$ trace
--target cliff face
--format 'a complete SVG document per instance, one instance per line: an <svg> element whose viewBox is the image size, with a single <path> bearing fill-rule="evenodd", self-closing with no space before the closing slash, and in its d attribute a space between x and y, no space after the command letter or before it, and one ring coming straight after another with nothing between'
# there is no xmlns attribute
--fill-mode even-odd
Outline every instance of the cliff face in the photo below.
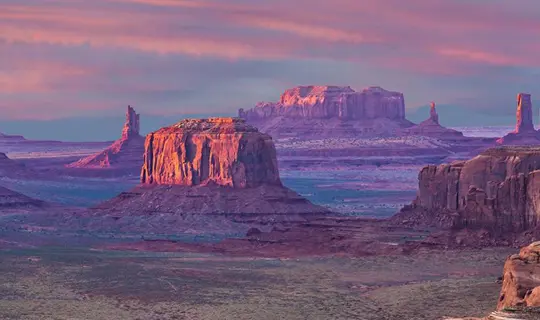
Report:
<svg viewBox="0 0 540 320"><path fill-rule="evenodd" d="M488 229L498 233L511 232L520 232L538 226L540 222L540 148L512 147L490 149L470 160L435 166L431 165L423 168L419 174L419 187L417 199L413 203L414 208L424 210L431 213L431 217L439 221L449 222L454 227L467 227Z"/></svg>
<svg viewBox="0 0 540 320"><path fill-rule="evenodd" d="M327 86L301 86L286 90L282 95L279 102L275 103L260 102L255 108L248 110L239 109L239 116L249 121L258 121L281 116L289 118L306 118L310 119L317 118L337 118L345 120L385 118L399 120L405 120L405 107L403 93L387 91L379 87L371 87L358 92L349 87Z"/></svg>
<svg viewBox="0 0 540 320"><path fill-rule="evenodd" d="M141 175L141 183L146 184L161 184L190 186L211 183L238 188L256 187L263 184L274 185L281 185L276 158L276 151L271 137L265 134L260 133L256 128L246 124L244 120L232 118L211 118L209 119L185 120L173 126L161 129L148 135L145 144L144 160Z"/></svg>
<svg viewBox="0 0 540 320"><path fill-rule="evenodd" d="M507 260L504 266L503 277L503 283L497 307L497 311L505 308L518 306L525 307L540 307L540 242L535 242L521 249L519 254L512 255Z"/></svg>
<svg viewBox="0 0 540 320"><path fill-rule="evenodd" d="M68 165L69 168L89 168L93 169L100 168L104 168L135 169L134 173L139 169L142 162L142 156L144 149L144 138L139 134L140 126L140 118L133 108L129 106L126 113L126 120L122 130L122 134L120 139L115 141L111 146L101 152L81 159Z"/></svg>

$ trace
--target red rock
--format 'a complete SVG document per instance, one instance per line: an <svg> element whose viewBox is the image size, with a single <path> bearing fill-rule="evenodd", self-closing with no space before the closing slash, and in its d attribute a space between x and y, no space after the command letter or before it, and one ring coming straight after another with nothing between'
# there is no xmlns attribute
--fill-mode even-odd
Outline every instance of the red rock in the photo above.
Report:
<svg viewBox="0 0 540 320"><path fill-rule="evenodd" d="M540 133L534 129L531 96L531 94L519 93L517 97L516 123L516 127L514 131L497 140L497 144L514 145L536 145L540 144Z"/></svg>
<svg viewBox="0 0 540 320"><path fill-rule="evenodd" d="M275 103L260 102L253 108L248 110L240 109L238 116L259 127L262 132L270 134L274 137L291 136L314 137L320 137L322 133L329 136L355 136L361 134L390 134L399 128L408 127L413 124L405 119L405 107L403 93L387 91L379 87L370 87L358 93L349 87L327 86L299 86L285 91L281 96L280 101Z"/></svg>
<svg viewBox="0 0 540 320"><path fill-rule="evenodd" d="M509 307L540 307L540 242L535 242L521 249L519 254L513 255L508 258L504 266L503 277L503 283L497 307L497 311Z"/></svg>
<svg viewBox="0 0 540 320"><path fill-rule="evenodd" d="M394 218L402 220L416 221L420 224L430 224L444 227L465 228L483 228L495 234L504 235L521 232L535 228L540 225L540 148L514 147L499 148L489 149L473 159L435 166L428 166L422 169L419 175L419 188L418 195L412 206L405 209Z"/></svg>
<svg viewBox="0 0 540 320"><path fill-rule="evenodd" d="M68 168L88 168L92 169L107 168L124 169L128 170L131 168L137 170L142 163L142 156L144 149L144 138L139 134L140 126L140 121L139 116L132 107L128 106L126 117L126 121L123 127L121 138L113 143L111 146L101 152L81 159L73 163L67 165Z"/></svg>
<svg viewBox="0 0 540 320"><path fill-rule="evenodd" d="M97 219L86 221L88 229L120 228L126 230L145 232L236 232L245 233L249 228L293 220L305 221L306 216L329 213L328 209L315 205L281 184L274 145L271 137L246 124L243 119L225 118L184 120L172 126L161 129L148 135L141 174L141 185L91 209L88 215Z"/></svg>
<svg viewBox="0 0 540 320"><path fill-rule="evenodd" d="M259 132L256 128L246 124L243 119L231 118L211 118L209 119L185 120L173 126L161 129L148 135L145 142L144 162L141 175L141 183L146 184L171 184L188 186L211 183L238 188L255 187L263 184L281 186L277 163L275 146L270 136Z"/></svg>

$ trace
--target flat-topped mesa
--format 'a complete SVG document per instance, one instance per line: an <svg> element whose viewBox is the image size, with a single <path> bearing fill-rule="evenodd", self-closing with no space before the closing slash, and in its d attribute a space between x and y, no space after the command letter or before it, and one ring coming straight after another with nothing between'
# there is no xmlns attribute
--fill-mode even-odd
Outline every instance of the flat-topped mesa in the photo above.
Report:
<svg viewBox="0 0 540 320"><path fill-rule="evenodd" d="M534 131L533 116L532 108L531 95L524 93L519 93L517 96L516 127L515 132L520 133Z"/></svg>
<svg viewBox="0 0 540 320"><path fill-rule="evenodd" d="M240 109L239 116L249 121L259 121L276 117L318 119L336 118L346 120L365 120L383 118L401 120L405 120L405 108L404 97L402 93L388 91L380 87L370 87L358 92L347 86L343 87L337 86L299 86L285 91L278 102L274 103L263 102L259 103L253 108L248 110Z"/></svg>
<svg viewBox="0 0 540 320"><path fill-rule="evenodd" d="M275 146L270 136L262 133L256 128L247 124L244 119L234 118L211 118L207 119L187 119L169 127L163 128L148 135L145 142L144 161L141 173L141 183L149 185L180 185L189 186L209 184L214 184L236 188L243 188L256 187L262 185L274 185L281 186L278 169Z"/></svg>
<svg viewBox="0 0 540 320"><path fill-rule="evenodd" d="M140 136L140 115L136 113L134 109L130 106L129 105L126 114L126 119L122 132L122 139L128 139L132 137L136 137Z"/></svg>

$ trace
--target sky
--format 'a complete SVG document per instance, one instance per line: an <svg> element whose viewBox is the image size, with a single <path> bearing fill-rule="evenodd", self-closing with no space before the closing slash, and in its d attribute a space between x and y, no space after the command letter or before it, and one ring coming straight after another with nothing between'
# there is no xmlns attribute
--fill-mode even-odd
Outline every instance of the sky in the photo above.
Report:
<svg viewBox="0 0 540 320"><path fill-rule="evenodd" d="M405 94L407 108L413 109L433 101L486 115L515 113L516 93L527 92L540 97L540 0L193 0L0 0L0 117L2 121L45 120L80 117L122 116L128 103L144 114L155 115L235 113L238 108L249 108L259 101L275 101L286 88L302 85L348 85L356 89L374 85Z"/></svg>

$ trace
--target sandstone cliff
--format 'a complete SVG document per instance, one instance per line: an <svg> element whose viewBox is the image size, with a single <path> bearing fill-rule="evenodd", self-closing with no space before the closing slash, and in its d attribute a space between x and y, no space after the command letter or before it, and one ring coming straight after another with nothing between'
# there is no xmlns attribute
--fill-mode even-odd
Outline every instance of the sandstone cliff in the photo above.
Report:
<svg viewBox="0 0 540 320"><path fill-rule="evenodd" d="M492 234L503 235L522 232L537 227L540 223L540 148L512 147L501 147L488 150L468 161L460 161L436 166L432 165L424 167L419 174L419 188L417 198L410 207L406 207L395 217L401 221L407 221L413 223L437 225L445 227L481 229L489 230Z"/></svg>
<svg viewBox="0 0 540 320"><path fill-rule="evenodd" d="M432 102L431 105L429 118L419 124L412 127L408 128L402 130L402 134L407 135L416 135L433 137L441 139L450 139L463 138L463 133L456 130L451 129L443 127L439 123L439 117L434 102Z"/></svg>
<svg viewBox="0 0 540 320"><path fill-rule="evenodd" d="M527 246L522 248L518 254L513 255L508 258L504 266L503 277L503 283L497 309L501 310L505 308L518 306L523 307L540 307L540 242L535 242Z"/></svg>
<svg viewBox="0 0 540 320"><path fill-rule="evenodd" d="M244 120L232 118L212 118L208 119L185 120L171 127L161 129L148 135L145 144L144 159L140 181L144 184L158 184L197 185L212 182L218 185L229 186L237 188L253 187L265 184L281 186L277 164L275 147L270 136L259 132L256 128L246 124Z"/></svg>
<svg viewBox="0 0 540 320"><path fill-rule="evenodd" d="M142 162L142 156L144 149L144 138L139 134L140 126L140 121L139 116L132 107L128 106L125 123L122 130L122 134L120 139L116 141L109 147L101 152L81 159L73 163L67 165L68 168L81 168L92 169L103 168L124 169L136 173Z"/></svg>
<svg viewBox="0 0 540 320"><path fill-rule="evenodd" d="M408 127L413 124L405 119L405 107L404 98L402 93L388 91L378 87L370 87L358 92L349 87L327 86L299 86L285 91L278 102L273 103L265 102L258 103L254 108L248 110L240 109L238 116L256 125L263 132L270 134L274 137L291 136L309 137L334 136L347 136L387 134L391 134L400 128Z"/></svg>
<svg viewBox="0 0 540 320"><path fill-rule="evenodd" d="M497 140L497 144L510 145L536 145L540 144L540 132L534 129L531 96L531 94L519 93L517 97L516 120L516 127L514 131Z"/></svg>
<svg viewBox="0 0 540 320"><path fill-rule="evenodd" d="M160 129L148 135L145 143L144 160L141 171L141 185L110 200L94 208L91 216L114 217L115 225L124 224L128 229L136 217L144 217L152 228L163 224L163 220L169 221L176 230L184 230L188 222L207 230L220 219L204 217L200 215L216 216L247 215L258 221L258 217L265 216L266 224L277 221L273 215L282 216L278 220L287 220L299 215L328 213L327 209L314 205L293 191L283 186L279 176L275 147L271 137L258 131L255 127L246 124L245 120L236 118L212 118L184 120L172 126Z"/></svg>

